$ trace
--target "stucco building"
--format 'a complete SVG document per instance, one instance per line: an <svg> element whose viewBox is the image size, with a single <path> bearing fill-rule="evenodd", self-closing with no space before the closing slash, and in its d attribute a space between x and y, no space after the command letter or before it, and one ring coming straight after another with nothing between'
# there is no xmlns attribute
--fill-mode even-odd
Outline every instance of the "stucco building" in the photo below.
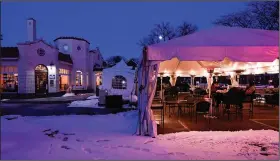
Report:
<svg viewBox="0 0 280 161"><path fill-rule="evenodd" d="M67 90L70 87L76 90L80 90L95 89L96 85L96 80L99 78L93 73L96 73L96 66L98 70L102 70L103 58L98 48L90 51L90 42L84 39L75 37L59 37L54 40L54 45L48 44L44 40L36 38L36 20L31 18L27 20L27 42L19 43L14 47L1 47L1 53L2 57L1 64L1 87L3 92L13 92L21 94L37 94L54 93Z"/></svg>

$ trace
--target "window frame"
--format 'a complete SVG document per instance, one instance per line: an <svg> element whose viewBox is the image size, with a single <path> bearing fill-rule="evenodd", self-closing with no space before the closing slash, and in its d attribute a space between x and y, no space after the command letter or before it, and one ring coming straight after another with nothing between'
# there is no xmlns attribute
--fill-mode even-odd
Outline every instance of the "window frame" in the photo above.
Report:
<svg viewBox="0 0 280 161"><path fill-rule="evenodd" d="M111 87L114 89L127 89L127 79L123 76L121 75L117 75L112 78L112 82Z"/></svg>

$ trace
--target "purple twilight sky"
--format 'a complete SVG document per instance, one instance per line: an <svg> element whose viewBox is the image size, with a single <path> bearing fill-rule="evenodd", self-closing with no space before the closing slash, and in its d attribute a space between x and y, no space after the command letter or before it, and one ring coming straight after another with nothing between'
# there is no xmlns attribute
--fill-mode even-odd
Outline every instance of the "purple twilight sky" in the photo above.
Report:
<svg viewBox="0 0 280 161"><path fill-rule="evenodd" d="M138 57L141 52L141 48L136 43L143 37L148 35L154 24L164 21L170 22L174 26L178 26L183 20L197 25L201 29L205 29L211 27L214 20L222 15L242 10L246 7L244 2L79 2L2 2L1 10L2 24L1 22L3 38L2 46L16 46L16 43L27 41L26 23L26 19L31 17L37 20L37 37L42 38L48 42L52 42L56 38L60 36L72 36L81 37L91 42L91 48L98 46L102 52L104 58L115 55L121 55L129 58L134 57Z"/></svg>

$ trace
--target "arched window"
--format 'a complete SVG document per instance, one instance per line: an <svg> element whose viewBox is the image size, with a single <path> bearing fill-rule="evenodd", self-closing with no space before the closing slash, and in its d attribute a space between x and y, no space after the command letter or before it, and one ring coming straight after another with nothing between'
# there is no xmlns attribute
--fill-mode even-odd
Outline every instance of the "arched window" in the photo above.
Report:
<svg viewBox="0 0 280 161"><path fill-rule="evenodd" d="M126 78L120 75L116 75L118 76L113 77L112 82L112 88L115 89L126 89L127 87L127 83Z"/></svg>

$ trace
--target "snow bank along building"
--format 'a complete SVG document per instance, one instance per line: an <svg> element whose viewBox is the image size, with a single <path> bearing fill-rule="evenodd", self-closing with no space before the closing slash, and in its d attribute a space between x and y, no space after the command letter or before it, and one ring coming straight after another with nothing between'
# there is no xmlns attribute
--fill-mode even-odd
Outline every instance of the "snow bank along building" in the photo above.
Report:
<svg viewBox="0 0 280 161"><path fill-rule="evenodd" d="M89 50L90 42L84 39L75 37L59 37L54 40L55 45L51 45L42 40L36 39L36 20L31 18L27 20L27 31L28 41L23 43L18 43L16 47L1 47L1 53L2 57L1 64L1 89L3 93L9 92L23 94L47 94L56 93L67 90L70 86L74 90L84 90L95 89L96 85L96 79L99 78L93 74L102 69L103 58L98 48L94 50Z"/></svg>

